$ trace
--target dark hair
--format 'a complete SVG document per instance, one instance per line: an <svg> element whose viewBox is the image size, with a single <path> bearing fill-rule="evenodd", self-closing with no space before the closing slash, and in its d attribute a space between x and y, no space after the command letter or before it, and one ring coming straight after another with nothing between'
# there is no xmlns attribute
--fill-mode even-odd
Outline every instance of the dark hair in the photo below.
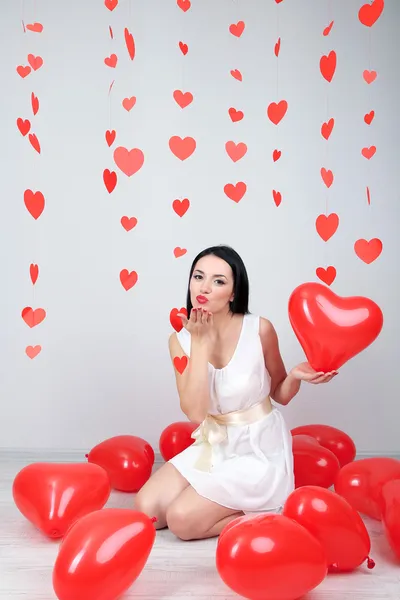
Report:
<svg viewBox="0 0 400 600"><path fill-rule="evenodd" d="M234 249L225 245L219 245L207 248L200 252L195 258L191 266L189 277L186 302L187 314L190 315L192 305L190 295L190 283L196 263L203 257L209 255L213 255L222 259L228 263L232 269L234 281L233 289L234 297L233 301L229 302L230 310L233 314L249 314L249 283L246 269L242 259Z"/></svg>

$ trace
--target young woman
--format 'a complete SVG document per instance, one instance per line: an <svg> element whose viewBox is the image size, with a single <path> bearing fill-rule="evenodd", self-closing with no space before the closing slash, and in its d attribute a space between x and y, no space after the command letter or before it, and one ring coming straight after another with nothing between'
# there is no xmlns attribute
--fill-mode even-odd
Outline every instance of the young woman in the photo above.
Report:
<svg viewBox="0 0 400 600"><path fill-rule="evenodd" d="M280 353L276 332L268 319L251 314L248 308L249 287L246 269L241 258L232 248L220 245L205 249L194 259L190 272L187 299L187 317L180 313L183 326L180 332L171 334L169 341L171 359L187 356L189 360L182 374L174 369L181 408L189 420L199 425L193 434L195 442L156 471L135 497L135 508L157 519L156 528L168 527L175 535L184 540L207 538L218 535L229 521L241 515L267 511L279 512L294 487L293 461L291 435L279 410L272 403L287 405L298 392L302 381L318 384L330 381L338 372L315 372L308 363L299 364L287 374Z"/></svg>

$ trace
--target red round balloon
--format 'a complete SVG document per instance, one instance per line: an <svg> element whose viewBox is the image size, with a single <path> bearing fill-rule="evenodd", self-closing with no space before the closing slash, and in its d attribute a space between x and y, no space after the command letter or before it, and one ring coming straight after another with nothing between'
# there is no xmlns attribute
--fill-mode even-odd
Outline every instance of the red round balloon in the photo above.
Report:
<svg viewBox="0 0 400 600"><path fill-rule="evenodd" d="M282 515L262 514L238 523L221 534L217 544L216 559L217 570L223 582L239 595L255 600L293 600L302 596L319 585L324 579L327 573L326 558L321 544L304 527Z"/></svg>
<svg viewBox="0 0 400 600"><path fill-rule="evenodd" d="M367 560L370 567L374 564L368 557L371 547L370 537L363 521L360 516L343 497L327 489L316 486L306 486L292 492L286 501L283 511L283 515L294 520L307 529L322 545L326 555L327 565L330 571L352 571Z"/></svg>
<svg viewBox="0 0 400 600"><path fill-rule="evenodd" d="M342 297L334 293L330 288L319 283L303 283L295 289L290 296L288 306L289 318L294 332L304 351L311 366L317 371L327 372L337 370L350 359L366 348L377 338L383 326L383 313L377 304L368 298L358 296Z"/></svg>
<svg viewBox="0 0 400 600"><path fill-rule="evenodd" d="M107 472L110 478L112 488L119 491L130 492L138 492L151 476L154 459L154 451L150 444L143 439L139 437L131 435L120 435L105 440L94 447L87 456L89 462L94 463L104 468Z"/></svg>
<svg viewBox="0 0 400 600"><path fill-rule="evenodd" d="M400 560L400 478L388 482L382 486L382 490L380 504L382 516L382 521L386 537L393 551Z"/></svg>
<svg viewBox="0 0 400 600"><path fill-rule="evenodd" d="M109 509L93 512L79 520L66 535L60 547L53 571L53 588L59 600L116 600L134 583L145 565L154 543L156 532L153 522L144 513L127 509Z"/></svg>
<svg viewBox="0 0 400 600"><path fill-rule="evenodd" d="M328 449L335 454L338 459L341 467L354 460L356 456L356 447L354 442L350 436L339 429L328 425L318 424L309 424L307 425L297 427L291 430L292 435L308 435L314 437L320 445Z"/></svg>
<svg viewBox="0 0 400 600"><path fill-rule="evenodd" d="M111 490L110 481L106 471L99 466L85 463L34 463L23 468L16 476L13 482L12 492L15 503L22 514L36 527L49 538L62 538L74 522L85 515L104 506L109 498Z"/></svg>
<svg viewBox="0 0 400 600"><path fill-rule="evenodd" d="M313 437L309 435L295 435L292 439L292 447L294 462L295 487L298 488L305 485L315 485L328 488L334 483L336 477L340 470L340 465L338 459L332 451L324 447Z"/></svg>
<svg viewBox="0 0 400 600"><path fill-rule="evenodd" d="M181 452L194 443L195 440L190 436L199 425L191 422L174 422L168 426L162 431L159 442L160 453L166 462Z"/></svg>
<svg viewBox="0 0 400 600"><path fill-rule="evenodd" d="M387 457L377 457L357 460L342 467L336 478L334 486L336 492L342 496L359 512L377 520L382 520L381 495L383 486L389 481L400 478L400 461L396 459Z"/></svg>

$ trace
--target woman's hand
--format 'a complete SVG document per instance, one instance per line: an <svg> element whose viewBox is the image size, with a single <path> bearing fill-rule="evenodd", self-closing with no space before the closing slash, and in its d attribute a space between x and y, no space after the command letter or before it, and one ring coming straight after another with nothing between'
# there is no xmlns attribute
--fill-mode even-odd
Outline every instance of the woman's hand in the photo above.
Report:
<svg viewBox="0 0 400 600"><path fill-rule="evenodd" d="M178 313L177 316L181 318L183 326L192 336L192 340L211 344L215 341L215 335L213 315L211 312L203 308L192 308L189 319L187 319L186 315L182 313Z"/></svg>
<svg viewBox="0 0 400 600"><path fill-rule="evenodd" d="M338 374L338 371L334 371L326 372L320 371L318 372L314 370L308 362L303 362L291 370L290 374L294 379L314 384L325 383L329 382L330 380Z"/></svg>

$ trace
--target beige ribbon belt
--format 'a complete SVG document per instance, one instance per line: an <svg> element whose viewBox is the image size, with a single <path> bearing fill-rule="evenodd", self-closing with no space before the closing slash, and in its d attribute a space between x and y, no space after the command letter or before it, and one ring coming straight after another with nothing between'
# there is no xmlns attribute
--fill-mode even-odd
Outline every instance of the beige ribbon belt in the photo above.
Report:
<svg viewBox="0 0 400 600"><path fill-rule="evenodd" d="M203 444L203 448L194 466L197 469L203 471L210 471L212 464L212 451L213 445L221 443L227 438L227 425L240 426L249 425L260 420L272 411L270 397L268 396L262 401L246 409L215 415L208 414L206 418L192 434L191 437L196 440L193 445Z"/></svg>

